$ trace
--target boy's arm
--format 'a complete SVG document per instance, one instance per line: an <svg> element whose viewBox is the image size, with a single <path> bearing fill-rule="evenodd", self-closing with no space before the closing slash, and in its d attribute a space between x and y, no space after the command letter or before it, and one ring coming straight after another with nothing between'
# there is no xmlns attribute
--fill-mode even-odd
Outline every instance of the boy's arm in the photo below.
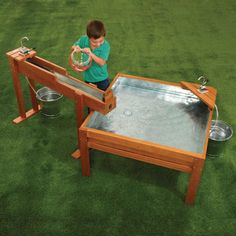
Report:
<svg viewBox="0 0 236 236"><path fill-rule="evenodd" d="M93 53L91 51L90 55L93 60L98 64L101 66L104 66L102 65L106 64L106 60L103 59L97 56Z"/></svg>
<svg viewBox="0 0 236 236"><path fill-rule="evenodd" d="M102 65L106 64L106 60L103 59L97 56L93 53L92 52L90 48L84 48L81 50L85 53L89 54L94 61L101 66L104 66Z"/></svg>

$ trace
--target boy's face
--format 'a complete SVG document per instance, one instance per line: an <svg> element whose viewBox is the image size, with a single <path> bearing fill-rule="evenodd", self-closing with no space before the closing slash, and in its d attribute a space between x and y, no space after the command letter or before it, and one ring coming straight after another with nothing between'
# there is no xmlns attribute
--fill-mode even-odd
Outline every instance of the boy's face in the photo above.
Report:
<svg viewBox="0 0 236 236"><path fill-rule="evenodd" d="M88 39L90 40L90 43L91 47L95 48L99 47L103 44L104 40L104 36L101 36L101 37L97 39L92 38Z"/></svg>

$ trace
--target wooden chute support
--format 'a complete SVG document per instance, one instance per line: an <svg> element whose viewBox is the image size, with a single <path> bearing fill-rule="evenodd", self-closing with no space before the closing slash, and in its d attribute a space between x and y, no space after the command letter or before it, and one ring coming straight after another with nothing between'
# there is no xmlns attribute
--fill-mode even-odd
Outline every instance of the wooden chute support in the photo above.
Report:
<svg viewBox="0 0 236 236"><path fill-rule="evenodd" d="M38 112L41 108L37 101L35 91L34 93L35 86L35 82L42 84L75 101L76 108L77 122L78 144L79 146L79 129L84 119L84 107L86 106L93 110L106 114L116 107L116 98L114 97L111 88L104 92L90 85L76 79L68 75L66 69L44 59L36 56L36 51L30 49L24 54L20 51L21 47L12 51L6 53L11 70L20 116L13 120L14 123L18 124ZM28 78L32 107L29 111L26 111L24 103L23 95L20 83L20 73ZM75 159L80 157L80 152L78 148L72 155Z"/></svg>

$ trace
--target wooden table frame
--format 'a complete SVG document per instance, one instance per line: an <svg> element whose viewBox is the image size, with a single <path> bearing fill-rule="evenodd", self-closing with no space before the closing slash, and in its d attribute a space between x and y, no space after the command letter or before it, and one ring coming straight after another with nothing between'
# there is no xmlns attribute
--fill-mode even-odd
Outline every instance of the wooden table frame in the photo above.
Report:
<svg viewBox="0 0 236 236"><path fill-rule="evenodd" d="M213 110L210 106L210 111L205 140L203 154L195 153L188 151L181 150L132 138L127 137L120 135L91 128L86 127L93 113L89 115L79 129L82 175L86 176L90 176L90 170L89 149L94 149L120 156L137 160L180 171L185 172L190 174L190 176L187 193L184 201L189 204L193 203L196 195L206 157L208 141L208 135L210 128ZM174 83L170 83L157 80L123 74L118 74L113 81L113 85L117 78L121 76L132 79L132 78L172 85L180 87L185 87L185 85ZM216 94L216 90L211 87L208 87L211 92L212 103L215 103ZM199 89L199 84L194 87ZM209 94L205 96L209 96Z"/></svg>

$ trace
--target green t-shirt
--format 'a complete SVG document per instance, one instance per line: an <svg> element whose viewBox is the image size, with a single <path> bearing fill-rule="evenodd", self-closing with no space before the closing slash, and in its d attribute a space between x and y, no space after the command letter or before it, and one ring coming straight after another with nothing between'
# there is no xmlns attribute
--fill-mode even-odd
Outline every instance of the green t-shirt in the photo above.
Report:
<svg viewBox="0 0 236 236"><path fill-rule="evenodd" d="M85 81L90 82L97 82L102 81L108 78L107 63L106 63L103 65L102 66L97 64L94 60L92 60L92 64L85 72L84 70L83 78ZM97 56L107 61L109 56L110 51L110 47L109 43L105 40L104 39L104 43L99 47L92 50L90 46L90 42L88 36L84 35L86 36L83 36L76 42L73 44L79 46L82 48L90 48L93 53Z"/></svg>

